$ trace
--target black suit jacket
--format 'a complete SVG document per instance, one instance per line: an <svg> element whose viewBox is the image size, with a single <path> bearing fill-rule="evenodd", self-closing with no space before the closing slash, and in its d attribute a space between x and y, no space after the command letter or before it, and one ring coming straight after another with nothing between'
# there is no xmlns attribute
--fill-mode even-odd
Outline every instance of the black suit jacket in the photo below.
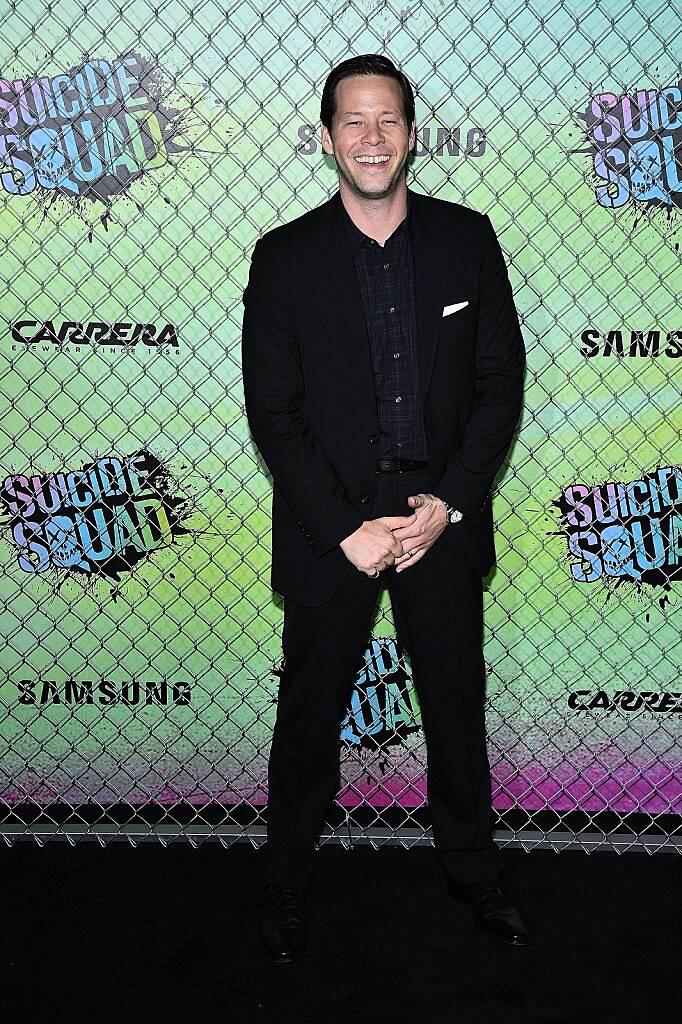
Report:
<svg viewBox="0 0 682 1024"><path fill-rule="evenodd" d="M255 246L243 300L242 365L246 414L252 435L273 477L271 586L277 592L311 608L330 599L349 571L358 572L338 545L367 519L375 478L379 429L365 316L338 192L330 200L286 224L267 231ZM409 190L413 225L419 371L430 469L428 490L464 513L462 521L447 526L437 541L459 551L480 574L487 575L495 561L491 494L495 478L509 449L522 406L525 349L503 256L489 217L462 205ZM445 306L467 303L444 317Z"/></svg>

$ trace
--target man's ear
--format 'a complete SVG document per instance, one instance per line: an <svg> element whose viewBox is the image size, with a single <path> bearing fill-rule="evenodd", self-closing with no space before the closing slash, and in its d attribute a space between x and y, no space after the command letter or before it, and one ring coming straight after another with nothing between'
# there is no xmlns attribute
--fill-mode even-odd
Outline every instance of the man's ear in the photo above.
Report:
<svg viewBox="0 0 682 1024"><path fill-rule="evenodd" d="M321 121L321 134L323 150L327 155L333 155L333 145L330 134L326 126Z"/></svg>

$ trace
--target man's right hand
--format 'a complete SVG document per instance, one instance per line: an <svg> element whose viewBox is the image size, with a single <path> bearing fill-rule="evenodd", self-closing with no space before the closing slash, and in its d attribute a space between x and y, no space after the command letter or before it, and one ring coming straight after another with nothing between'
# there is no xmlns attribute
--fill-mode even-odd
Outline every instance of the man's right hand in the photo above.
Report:
<svg viewBox="0 0 682 1024"><path fill-rule="evenodd" d="M380 571L393 563L395 559L403 554L402 543L393 535L392 530L409 525L413 516L384 516L363 522L362 526L342 541L340 546L346 556L358 570L374 577L376 569Z"/></svg>

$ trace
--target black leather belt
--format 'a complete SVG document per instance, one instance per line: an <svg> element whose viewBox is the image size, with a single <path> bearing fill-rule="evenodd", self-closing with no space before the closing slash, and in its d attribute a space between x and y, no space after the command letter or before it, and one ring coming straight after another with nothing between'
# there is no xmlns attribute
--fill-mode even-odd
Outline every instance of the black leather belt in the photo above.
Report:
<svg viewBox="0 0 682 1024"><path fill-rule="evenodd" d="M401 472L428 468L428 461L392 458L380 458L377 462L377 472Z"/></svg>

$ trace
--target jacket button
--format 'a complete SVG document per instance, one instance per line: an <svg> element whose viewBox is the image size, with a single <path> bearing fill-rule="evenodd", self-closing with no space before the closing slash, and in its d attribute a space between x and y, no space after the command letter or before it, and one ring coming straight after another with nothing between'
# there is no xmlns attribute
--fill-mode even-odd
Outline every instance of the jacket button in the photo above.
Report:
<svg viewBox="0 0 682 1024"><path fill-rule="evenodd" d="M377 434L371 434L369 438L369 442L372 444L378 443L377 442L379 438Z"/></svg>
<svg viewBox="0 0 682 1024"><path fill-rule="evenodd" d="M361 500L362 503L367 503L369 500L369 496L365 494L366 495L362 495L360 500Z"/></svg>

